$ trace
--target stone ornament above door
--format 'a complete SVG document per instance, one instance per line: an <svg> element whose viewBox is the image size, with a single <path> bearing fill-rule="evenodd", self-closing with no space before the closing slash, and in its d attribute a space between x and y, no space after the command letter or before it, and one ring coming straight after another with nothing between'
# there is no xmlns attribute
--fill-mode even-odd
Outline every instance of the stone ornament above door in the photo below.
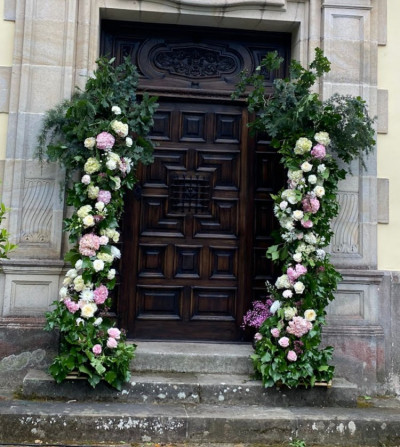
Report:
<svg viewBox="0 0 400 447"><path fill-rule="evenodd" d="M242 6L247 8L250 7L257 7L262 8L269 7L273 7L286 8L286 0L167 0L162 2L171 5L176 5L179 7L185 7L208 8L225 8L240 7Z"/></svg>

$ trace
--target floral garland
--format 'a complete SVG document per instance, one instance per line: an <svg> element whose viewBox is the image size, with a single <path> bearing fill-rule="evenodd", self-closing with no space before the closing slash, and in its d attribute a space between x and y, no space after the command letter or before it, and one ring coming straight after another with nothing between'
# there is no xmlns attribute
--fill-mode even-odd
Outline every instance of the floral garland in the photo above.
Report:
<svg viewBox="0 0 400 447"><path fill-rule="evenodd" d="M332 347L319 351L321 327L325 322L325 307L333 297L332 292L341 276L335 272L323 247L327 246L325 207L337 205L336 198L338 168L336 162L326 151L331 141L327 132L319 132L314 135L315 143L305 137L298 138L291 155L286 155L286 163L292 167L288 169L288 187L274 196L274 213L280 223L280 235L285 252L284 274L278 277L274 285L266 282L267 290L272 298L266 304L267 315L259 324L252 318L253 327L259 328L255 336L255 353L252 357L257 371L263 375L265 387L277 383L293 386L300 384L313 386L316 381L328 381L332 378L334 368L328 364L332 354ZM282 246L274 245L268 251L268 255L275 261ZM254 315L254 306L247 319Z"/></svg>
<svg viewBox="0 0 400 447"><path fill-rule="evenodd" d="M47 153L52 160L61 160L66 167L81 172L81 177L67 193L67 203L75 208L73 214L63 222L75 245L64 257L73 266L66 273L54 310L46 314L48 331L58 327L61 333L60 352L50 367L50 372L58 382L63 381L70 372L76 370L86 377L93 387L103 380L118 389L129 379L129 364L134 356L135 345L125 343L126 337L124 331L117 328L114 321L107 315L112 304L111 293L115 286L117 273L114 264L122 255L117 245L121 236L117 226L123 210L125 189L132 188L136 181L135 168L143 153L145 140L139 138L137 133L141 130L137 118L138 111L142 112L141 116L150 126L155 101L145 99L140 106L131 94L118 104L110 105L111 101L118 99L118 88L123 87L134 89L136 84L131 82L135 71L128 61L115 70L109 61L99 60L99 68L88 82L85 92L75 97L55 114L49 113L41 135L47 134L56 127L55 123L63 122L58 128L59 139L56 146L47 145ZM94 107L94 112L80 133L75 130L82 123L77 119L80 107ZM136 123L134 129L127 123ZM113 95L113 87L117 93Z"/></svg>
<svg viewBox="0 0 400 447"><path fill-rule="evenodd" d="M323 55L321 49L316 49L316 58L307 70L295 61L290 64L290 78L274 80L272 93L266 91L262 70L273 71L283 62L275 53L267 54L253 75L243 73L234 95L247 94L249 111L256 113L256 118L250 124L251 130L265 132L272 137L271 145L278 149L282 163L287 172L287 186L271 197L274 201L274 213L279 223L279 228L275 233L276 244L267 249L267 257L280 267L282 272L274 284L266 282L268 295L265 302L256 301L244 317L243 328L249 326L255 329L253 363L257 376L262 378L264 386L283 385L294 387L301 385L311 386L320 381L331 381L335 368L329 364L333 353L332 346L320 350L322 327L325 323L326 307L333 298L341 277L330 261L330 255L323 249L330 244L332 234L331 221L340 212L337 198L338 182L345 177L346 171L338 166L337 157L346 164L358 157L364 165L363 154L372 151L375 143L374 138L373 120L368 115L364 101L360 98L335 95L328 101L321 102L318 95L309 91L317 78L330 70L330 63Z"/></svg>

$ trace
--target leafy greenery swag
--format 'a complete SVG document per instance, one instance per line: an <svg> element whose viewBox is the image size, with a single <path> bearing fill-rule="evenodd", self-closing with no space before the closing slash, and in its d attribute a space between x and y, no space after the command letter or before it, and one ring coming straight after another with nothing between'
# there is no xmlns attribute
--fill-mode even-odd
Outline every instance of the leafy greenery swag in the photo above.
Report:
<svg viewBox="0 0 400 447"><path fill-rule="evenodd" d="M274 201L274 212L279 222L279 228L274 235L276 243L267 250L267 257L282 269L282 275L278 277L275 284L266 283L268 299L265 303L255 302L245 318L245 324L255 327L258 331L255 335L255 351L252 358L256 374L262 378L265 388L277 384L295 387L299 385L312 386L318 381L329 381L333 378L334 367L329 364L333 353L333 347L320 348L322 327L325 323L326 307L334 297L334 292L341 277L330 261L329 254L323 249L330 244L332 235L331 220L338 215L339 207L337 197L338 183L350 171L349 163L358 157L365 168L363 155L372 151L375 145L373 124L374 120L369 117L365 102L359 97L334 95L324 103L311 89L317 79L330 70L330 63L317 48L315 59L307 70L295 61L291 62L288 79L274 79L272 93L266 91L264 74L266 70L272 72L278 68L283 60L274 53L269 53L251 75L244 72L233 96L248 95L248 108L256 117L250 124L251 131L265 133L271 137L271 146L277 149L288 176L288 185L272 197ZM342 161L346 169L338 167L338 158Z"/></svg>
<svg viewBox="0 0 400 447"><path fill-rule="evenodd" d="M156 99L144 95L139 103L136 96L138 77L136 69L128 59L116 68L112 65L115 60L99 59L97 69L92 77L88 79L84 90L76 92L73 96L46 113L41 132L38 139L38 154L40 159L60 162L65 167L68 180L74 172L82 177L67 190L67 204L73 207L72 216L64 220L65 230L69 232L69 240L74 246L64 257L73 266L66 274L60 293L60 300L54 303L54 310L46 314L46 330L60 329L60 343L59 352L49 369L57 382L63 381L71 371L79 371L94 388L102 379L118 390L129 377L129 364L134 355L135 345L126 343L124 331L119 330L108 314L111 304L111 295L116 283L116 271L113 267L120 254L117 244L119 240L119 223L123 209L125 190L133 188L136 181L135 170L139 162L146 164L152 161L153 146L147 136L153 123L153 114L157 106Z"/></svg>

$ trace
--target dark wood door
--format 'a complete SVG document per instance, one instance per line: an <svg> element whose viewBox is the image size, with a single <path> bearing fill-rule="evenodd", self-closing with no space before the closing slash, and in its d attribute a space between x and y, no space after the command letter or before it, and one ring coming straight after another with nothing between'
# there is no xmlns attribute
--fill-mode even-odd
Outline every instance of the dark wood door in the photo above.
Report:
<svg viewBox="0 0 400 447"><path fill-rule="evenodd" d="M138 172L140 188L127 196L125 209L118 316L131 338L210 340L218 341L241 340L244 334L240 327L243 315L253 300L265 295L265 280L274 278L273 266L265 259L265 251L271 243L271 234L274 224L271 194L279 189L283 178L277 154L264 136L250 137L247 128L248 117L245 103L231 101L229 97L243 67L253 70L267 50L277 49L287 58L287 40L276 36L261 44L258 35L244 32L239 42L236 32L220 31L217 36L209 30L183 28L181 33L158 27L151 39L140 26L105 23L103 27L103 53L113 53L119 61L124 56L131 57L138 66L143 89L157 92L161 99L151 137L157 144L152 165L140 168ZM267 84L283 73L265 73Z"/></svg>

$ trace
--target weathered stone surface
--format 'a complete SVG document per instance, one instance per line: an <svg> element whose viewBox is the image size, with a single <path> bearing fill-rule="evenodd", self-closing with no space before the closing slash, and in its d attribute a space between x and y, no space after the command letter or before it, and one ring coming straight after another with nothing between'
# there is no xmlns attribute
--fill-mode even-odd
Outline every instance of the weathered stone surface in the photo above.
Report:
<svg viewBox="0 0 400 447"><path fill-rule="evenodd" d="M216 373L251 374L253 370L251 361L249 357L252 352L252 348L250 344L208 343L194 343L150 342L141 341L137 343L136 357L131 367L136 371L156 371L179 372Z"/></svg>
<svg viewBox="0 0 400 447"><path fill-rule="evenodd" d="M101 443L124 442L208 442L213 444L221 442L247 442L268 444L285 443L294 438L300 439L310 444L353 446L399 445L400 440L400 409L390 408L341 409L337 408L274 408L251 406L240 406L230 407L210 405L141 405L108 403L64 403L14 401L0 403L0 442L33 442L38 439L48 443L62 442Z"/></svg>
<svg viewBox="0 0 400 447"><path fill-rule="evenodd" d="M323 387L316 387L312 389L263 388L261 381L253 380L246 375L228 374L162 373L133 373L130 382L125 385L121 391L117 391L102 383L94 390L84 379L68 380L59 385L45 372L38 370L32 370L24 377L22 392L23 396L28 399L36 398L45 399L87 401L100 401L157 404L179 403L192 404L200 403L205 404L230 405L257 405L273 407L314 406L322 407L331 406L341 406L348 407L355 406L357 402L358 390L356 386L342 379L335 379L331 388Z"/></svg>

